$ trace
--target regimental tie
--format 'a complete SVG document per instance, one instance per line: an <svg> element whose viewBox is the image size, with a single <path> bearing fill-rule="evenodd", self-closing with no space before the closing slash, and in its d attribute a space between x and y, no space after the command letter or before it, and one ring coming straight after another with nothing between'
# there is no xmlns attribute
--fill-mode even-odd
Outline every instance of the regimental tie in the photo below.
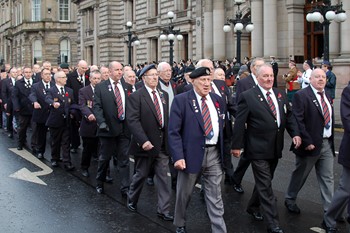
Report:
<svg viewBox="0 0 350 233"><path fill-rule="evenodd" d="M162 126L162 118L160 106L156 93L156 91L152 91L153 96L153 100L155 107L157 115L157 116L160 126Z"/></svg>
<svg viewBox="0 0 350 233"><path fill-rule="evenodd" d="M123 120L124 120L125 117L124 116L123 104L122 101L121 94L117 85L118 83L119 82L114 82L115 88L114 92L115 94L117 104L118 112L118 119Z"/></svg>
<svg viewBox="0 0 350 233"><path fill-rule="evenodd" d="M211 84L211 92L215 94L215 91L213 87L213 84L211 82L210 86Z"/></svg>
<svg viewBox="0 0 350 233"><path fill-rule="evenodd" d="M266 94L268 104L275 118L277 117L277 115L276 108L270 95L272 93L268 92Z"/></svg>
<svg viewBox="0 0 350 233"><path fill-rule="evenodd" d="M48 84L46 84L46 88L44 89L48 90L49 88Z"/></svg>
<svg viewBox="0 0 350 233"><path fill-rule="evenodd" d="M206 103L206 97L203 97L201 98L202 102L201 106L202 108L202 115L204 122L204 124L205 134L208 139L211 139L214 135L209 109Z"/></svg>
<svg viewBox="0 0 350 233"><path fill-rule="evenodd" d="M321 99L321 103L323 111L324 121L324 127L327 129L331 128L330 127L330 114L328 106L326 103L326 101L324 99L324 93L322 92L316 92L320 95Z"/></svg>
<svg viewBox="0 0 350 233"><path fill-rule="evenodd" d="M64 95L64 88L62 87L60 88L61 94L63 97Z"/></svg>

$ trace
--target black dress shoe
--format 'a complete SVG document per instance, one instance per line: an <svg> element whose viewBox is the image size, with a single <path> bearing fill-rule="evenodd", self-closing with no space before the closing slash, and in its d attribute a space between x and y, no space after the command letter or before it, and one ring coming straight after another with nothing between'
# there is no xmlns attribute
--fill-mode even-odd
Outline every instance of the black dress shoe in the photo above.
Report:
<svg viewBox="0 0 350 233"><path fill-rule="evenodd" d="M19 145L17 148L17 150L23 150L23 147Z"/></svg>
<svg viewBox="0 0 350 233"><path fill-rule="evenodd" d="M337 233L338 232L337 228L333 227L328 227L324 221L322 223L322 227L326 232L327 233Z"/></svg>
<svg viewBox="0 0 350 233"><path fill-rule="evenodd" d="M127 202L127 207L130 211L135 212L137 211L137 207L136 203L135 203L128 201Z"/></svg>
<svg viewBox="0 0 350 233"><path fill-rule="evenodd" d="M8 136L8 138L13 138L13 133L10 133L6 136Z"/></svg>
<svg viewBox="0 0 350 233"><path fill-rule="evenodd" d="M58 165L57 161L52 161L51 164L52 167L58 167Z"/></svg>
<svg viewBox="0 0 350 233"><path fill-rule="evenodd" d="M104 189L102 185L97 185L96 188L96 192L100 194L103 194L104 193Z"/></svg>
<svg viewBox="0 0 350 233"><path fill-rule="evenodd" d="M125 190L121 191L121 195L123 199L124 197L126 199L128 194L128 190Z"/></svg>
<svg viewBox="0 0 350 233"><path fill-rule="evenodd" d="M259 211L256 211L249 209L248 208L247 213L253 217L255 221L263 221L264 217L263 216Z"/></svg>
<svg viewBox="0 0 350 233"><path fill-rule="evenodd" d="M107 175L105 181L107 183L113 183L113 178Z"/></svg>
<svg viewBox="0 0 350 233"><path fill-rule="evenodd" d="M42 153L38 153L37 156L38 159L43 159L44 157L44 155Z"/></svg>
<svg viewBox="0 0 350 233"><path fill-rule="evenodd" d="M154 186L154 182L153 178L149 177L147 179L147 184L150 186Z"/></svg>
<svg viewBox="0 0 350 233"><path fill-rule="evenodd" d="M273 228L268 228L267 231L269 233L284 233L284 231L279 227L275 227Z"/></svg>
<svg viewBox="0 0 350 233"><path fill-rule="evenodd" d="M83 169L81 172L82 176L87 177L89 177L89 171L87 169Z"/></svg>
<svg viewBox="0 0 350 233"><path fill-rule="evenodd" d="M177 227L176 232L177 233L187 233L186 228L184 227Z"/></svg>
<svg viewBox="0 0 350 233"><path fill-rule="evenodd" d="M76 168L74 166L70 164L66 164L65 166L64 164L64 169L67 171L72 171Z"/></svg>
<svg viewBox="0 0 350 233"><path fill-rule="evenodd" d="M164 214L157 212L157 216L165 221L173 221L174 220L174 216L168 213L166 214Z"/></svg>
<svg viewBox="0 0 350 233"><path fill-rule="evenodd" d="M300 214L300 210L298 206L294 203L295 204L289 203L288 204L286 200L285 202L285 205L289 212L296 214Z"/></svg>
<svg viewBox="0 0 350 233"><path fill-rule="evenodd" d="M244 191L241 185L239 184L234 184L233 186L234 190L238 193L244 193Z"/></svg>

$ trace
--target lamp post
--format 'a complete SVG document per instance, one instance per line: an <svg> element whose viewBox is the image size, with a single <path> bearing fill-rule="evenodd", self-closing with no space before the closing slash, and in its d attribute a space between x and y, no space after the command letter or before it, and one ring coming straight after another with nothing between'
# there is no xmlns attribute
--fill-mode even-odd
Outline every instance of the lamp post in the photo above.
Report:
<svg viewBox="0 0 350 233"><path fill-rule="evenodd" d="M250 19L250 17L248 18L242 18L242 12L240 9L240 5L246 1L242 0L234 0L235 4L238 8L234 19L227 19L227 24L226 22L223 28L224 33L225 32L230 32L231 28L230 24L231 22L234 26L234 31L236 32L237 38L237 45L236 52L237 61L240 65L241 61L241 37L242 31L245 27L246 32L251 32L254 30L254 26Z"/></svg>
<svg viewBox="0 0 350 233"><path fill-rule="evenodd" d="M127 29L128 27L128 39L127 43L128 49L128 64L131 65L131 51L132 43L137 46L141 43L140 42L137 36L132 36L132 32L131 31L132 25L133 25L131 21L128 21L126 24Z"/></svg>
<svg viewBox="0 0 350 233"><path fill-rule="evenodd" d="M334 5L331 5L331 1L329 0L324 0L322 1L316 2L316 4L312 10L306 15L306 20L309 22L319 22L323 25L324 31L324 35L323 53L324 51L323 60L329 61L329 26L332 20L334 20L338 22L343 22L346 20L347 16L345 12L342 8L342 3Z"/></svg>
<svg viewBox="0 0 350 233"><path fill-rule="evenodd" d="M174 51L173 49L175 37L178 41L181 41L183 38L184 37L180 34L180 30L174 30L173 20L174 16L174 13L171 11L170 10L167 14L167 15L170 20L169 26L163 30L162 34L160 36L160 40L164 41L167 40L169 41L170 49L169 57L170 61L169 60L171 67L173 64L173 55Z"/></svg>

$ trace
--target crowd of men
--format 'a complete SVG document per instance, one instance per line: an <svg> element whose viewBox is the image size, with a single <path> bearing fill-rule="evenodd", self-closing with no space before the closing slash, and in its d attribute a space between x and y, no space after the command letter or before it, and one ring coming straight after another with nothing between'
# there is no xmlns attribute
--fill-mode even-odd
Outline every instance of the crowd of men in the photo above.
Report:
<svg viewBox="0 0 350 233"><path fill-rule="evenodd" d="M338 190L334 193L333 165L334 157L334 116L333 105L334 93L325 92L327 81L325 69L315 68L309 72L310 62L304 62L305 73L296 73L304 89L294 92L291 104L285 90L276 88L276 59L272 56L270 65L261 58L250 59L235 72L230 61L224 65L204 58L195 63L189 61L171 65L165 62L146 64L136 70L115 61L106 66L89 65L83 60L79 61L75 69L70 70L66 63L53 72L50 62L44 62L41 68L37 65L18 68L5 65L1 72L1 82L2 126L12 139L17 132L17 150L27 149L40 159L49 157L52 167L58 167L60 163L67 172L76 169L71 160L71 153L76 153L82 141L82 152L80 168L81 174L87 178L90 174L90 163L92 158L98 158L96 181L96 193L104 194L104 184L111 181L109 174L110 160L117 166L120 178L120 191L130 211L135 212L145 182L154 185L153 178L157 180L157 216L165 221L173 221L177 233L186 233L186 212L195 184L200 181L212 232L216 233L227 232L224 216L224 205L221 193L221 181L231 185L238 194L244 192L241 182L247 168L251 165L256 183L246 211L256 221L265 221L268 233L279 233L284 232L279 223L276 198L273 193L272 180L284 147L284 134L285 128L291 137L291 148L296 156L295 168L285 195L285 205L291 214L300 214L301 210L296 203L298 193L302 188L311 170L315 167L323 202L324 216L323 226L327 233L337 232L336 223L345 214L350 192L350 159L347 155L350 108L350 88L344 89L341 101L341 114L345 130L338 159L344 168ZM235 96L227 85L227 80L236 73L241 77L235 81L236 91ZM51 156L45 154L47 131L50 136ZM171 207L171 187L176 191L175 209ZM130 177L129 156L135 159L134 172ZM232 156L241 158L235 170L232 164ZM32 129L31 140L26 139L28 128ZM169 170L172 178L166 177ZM331 65L325 61L324 66Z"/></svg>

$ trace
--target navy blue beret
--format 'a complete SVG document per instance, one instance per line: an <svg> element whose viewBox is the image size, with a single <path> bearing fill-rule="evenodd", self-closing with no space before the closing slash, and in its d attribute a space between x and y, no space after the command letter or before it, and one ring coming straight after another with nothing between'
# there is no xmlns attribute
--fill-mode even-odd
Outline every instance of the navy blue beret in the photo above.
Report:
<svg viewBox="0 0 350 233"><path fill-rule="evenodd" d="M207 67L200 67L196 69L190 74L190 78L193 79L195 79L202 76L206 76L210 75L210 69Z"/></svg>
<svg viewBox="0 0 350 233"><path fill-rule="evenodd" d="M146 72L152 69L156 69L156 68L155 64L150 64L152 65L148 65L144 67L141 71L139 75L139 78L143 76Z"/></svg>

